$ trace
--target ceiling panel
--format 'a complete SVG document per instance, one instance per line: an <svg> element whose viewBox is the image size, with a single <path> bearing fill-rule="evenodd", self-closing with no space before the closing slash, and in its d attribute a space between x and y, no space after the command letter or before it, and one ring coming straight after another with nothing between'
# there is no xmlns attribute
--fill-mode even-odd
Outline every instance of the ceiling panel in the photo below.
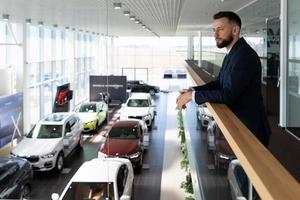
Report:
<svg viewBox="0 0 300 200"><path fill-rule="evenodd" d="M130 11L132 15L134 15L153 31L161 36L187 35L194 34L200 30L209 30L212 22L212 15L221 10L228 10L237 11L242 18L243 24L247 26L258 24L264 24L265 18L279 16L280 8L280 0L0 0L0 14L9 14L12 21L24 22L25 19L31 18L33 22L43 21L45 25L51 26L55 24L62 28L66 26L87 31L103 33L111 35L124 36L153 36L153 34L143 29L140 24L136 24L127 17L122 14L124 10ZM118 2L122 3L122 9L118 10L113 9L113 2Z"/></svg>

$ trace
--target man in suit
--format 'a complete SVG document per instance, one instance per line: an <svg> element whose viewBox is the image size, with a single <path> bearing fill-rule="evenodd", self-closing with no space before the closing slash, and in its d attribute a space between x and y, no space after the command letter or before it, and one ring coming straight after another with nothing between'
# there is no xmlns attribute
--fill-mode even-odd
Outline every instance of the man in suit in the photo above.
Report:
<svg viewBox="0 0 300 200"><path fill-rule="evenodd" d="M266 147L269 143L269 140L271 132L266 113L261 92L261 65L259 57L256 53L246 42L244 38L240 38L241 20L239 16L233 12L227 11L223 12L220 12L214 15L213 29L217 47L220 48L226 47L227 53L223 61L221 70L216 80L203 85L194 87L190 89L184 90L181 93L177 98L177 105L180 110L184 108L186 103L193 101L200 105L206 102L226 104L232 111L248 128Z"/></svg>

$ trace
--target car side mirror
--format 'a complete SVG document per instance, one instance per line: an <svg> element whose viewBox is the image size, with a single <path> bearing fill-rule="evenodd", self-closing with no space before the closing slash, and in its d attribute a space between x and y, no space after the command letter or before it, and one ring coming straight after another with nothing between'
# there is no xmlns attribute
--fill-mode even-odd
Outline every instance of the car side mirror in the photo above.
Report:
<svg viewBox="0 0 300 200"><path fill-rule="evenodd" d="M53 200L58 200L59 198L59 194L55 193L52 193L51 198Z"/></svg>
<svg viewBox="0 0 300 200"><path fill-rule="evenodd" d="M74 135L70 132L67 132L66 135L68 137L70 137Z"/></svg>
<svg viewBox="0 0 300 200"><path fill-rule="evenodd" d="M127 105L124 103L120 105L123 107L125 107Z"/></svg>
<svg viewBox="0 0 300 200"><path fill-rule="evenodd" d="M130 200L131 199L130 196L126 195L122 195L120 199L121 200Z"/></svg>

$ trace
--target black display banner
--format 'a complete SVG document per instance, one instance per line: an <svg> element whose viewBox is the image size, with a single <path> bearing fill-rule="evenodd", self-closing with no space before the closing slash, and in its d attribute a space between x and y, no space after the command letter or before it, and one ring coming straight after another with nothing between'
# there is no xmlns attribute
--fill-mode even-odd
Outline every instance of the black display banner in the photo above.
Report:
<svg viewBox="0 0 300 200"><path fill-rule="evenodd" d="M90 101L98 101L102 100L102 96L104 92L106 94L108 93L110 100L114 103L118 102L121 103L125 102L126 98L127 98L126 93L126 83L127 79L126 76L90 76Z"/></svg>

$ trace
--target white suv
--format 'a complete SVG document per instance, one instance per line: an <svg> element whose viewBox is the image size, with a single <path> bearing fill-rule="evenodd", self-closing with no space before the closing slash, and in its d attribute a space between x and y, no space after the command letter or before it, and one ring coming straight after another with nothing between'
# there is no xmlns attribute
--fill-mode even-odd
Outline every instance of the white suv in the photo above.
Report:
<svg viewBox="0 0 300 200"><path fill-rule="evenodd" d="M37 123L27 135L13 149L11 153L14 156L25 158L30 162L34 170L44 171L51 170L55 168L57 171L61 171L63 167L64 162L64 158L76 147L82 147L83 143L83 139L82 134L83 127L82 123L80 119L76 113L54 113L48 115Z"/></svg>
<svg viewBox="0 0 300 200"><path fill-rule="evenodd" d="M148 130L151 131L155 115L155 111L154 108L155 106L151 97L150 94L146 93L132 93L125 104L123 104L121 109L120 112L120 119L124 119L131 118L137 119L144 120L148 127Z"/></svg>

